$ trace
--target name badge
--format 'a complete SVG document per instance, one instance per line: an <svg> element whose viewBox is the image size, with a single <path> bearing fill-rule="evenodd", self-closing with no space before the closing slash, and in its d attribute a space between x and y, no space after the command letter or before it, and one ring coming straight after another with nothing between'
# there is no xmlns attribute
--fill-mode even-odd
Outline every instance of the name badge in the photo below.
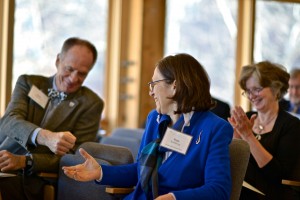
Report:
<svg viewBox="0 0 300 200"><path fill-rule="evenodd" d="M164 147L171 150L185 155L188 149L192 139L192 136L175 130L170 128L167 128L166 132L160 144L160 146Z"/></svg>
<svg viewBox="0 0 300 200"><path fill-rule="evenodd" d="M28 96L44 109L45 109L45 108L47 104L49 99L47 95L46 95L34 85L33 84L28 94Z"/></svg>

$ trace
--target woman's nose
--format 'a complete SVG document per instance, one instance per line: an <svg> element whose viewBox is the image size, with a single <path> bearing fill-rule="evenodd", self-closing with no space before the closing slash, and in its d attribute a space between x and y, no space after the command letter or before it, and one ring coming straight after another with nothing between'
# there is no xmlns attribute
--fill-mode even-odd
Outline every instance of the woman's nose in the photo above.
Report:
<svg viewBox="0 0 300 200"><path fill-rule="evenodd" d="M154 95L153 90L149 90L149 96L153 96Z"/></svg>

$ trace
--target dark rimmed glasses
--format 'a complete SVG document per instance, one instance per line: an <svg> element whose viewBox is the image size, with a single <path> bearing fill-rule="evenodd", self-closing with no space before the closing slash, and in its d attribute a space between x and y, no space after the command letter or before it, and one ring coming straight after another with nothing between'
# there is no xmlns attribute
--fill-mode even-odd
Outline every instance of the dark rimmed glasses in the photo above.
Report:
<svg viewBox="0 0 300 200"><path fill-rule="evenodd" d="M161 79L159 80L148 82L149 87L150 91L153 91L155 85L159 82L169 80L167 79Z"/></svg>
<svg viewBox="0 0 300 200"><path fill-rule="evenodd" d="M263 87L259 87L257 88L249 89L242 92L242 95L248 98L250 98L250 95L254 96L258 96L260 93L264 88Z"/></svg>

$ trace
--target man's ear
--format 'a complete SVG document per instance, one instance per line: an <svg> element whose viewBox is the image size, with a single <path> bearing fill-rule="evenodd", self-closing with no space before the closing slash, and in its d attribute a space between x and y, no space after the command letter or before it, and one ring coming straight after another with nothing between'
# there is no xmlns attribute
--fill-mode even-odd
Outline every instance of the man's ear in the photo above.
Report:
<svg viewBox="0 0 300 200"><path fill-rule="evenodd" d="M55 64L58 69L59 64L61 60L60 61L61 57L60 59L61 55L60 53L58 54L57 55Z"/></svg>

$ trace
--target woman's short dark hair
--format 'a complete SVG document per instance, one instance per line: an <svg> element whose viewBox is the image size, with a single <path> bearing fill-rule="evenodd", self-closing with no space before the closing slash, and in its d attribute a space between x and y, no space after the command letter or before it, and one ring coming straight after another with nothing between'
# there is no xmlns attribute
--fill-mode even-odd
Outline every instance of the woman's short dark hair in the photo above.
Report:
<svg viewBox="0 0 300 200"><path fill-rule="evenodd" d="M76 45L79 45L87 47L92 53L93 55L93 65L94 65L97 59L97 50L95 46L90 42L87 40L76 37L72 37L65 40L61 49L61 54L65 53L72 47Z"/></svg>
<svg viewBox="0 0 300 200"><path fill-rule="evenodd" d="M195 58L188 54L180 53L182 54L171 55L164 58L158 62L156 66L164 78L167 79L166 83L171 84L176 80L176 91L174 95L171 99L177 102L178 107L175 113L187 113L193 111L204 111L208 110L216 104L212 100L210 92L210 81L207 73L203 67Z"/></svg>
<svg viewBox="0 0 300 200"><path fill-rule="evenodd" d="M250 65L244 66L242 69L239 82L240 87L244 90L247 90L246 85L247 80L253 75L257 77L259 84L263 87L270 87L272 91L276 94L278 99L281 99L287 92L289 86L288 83L290 76L285 67L279 64L270 62L271 61L263 61L258 63Z"/></svg>

